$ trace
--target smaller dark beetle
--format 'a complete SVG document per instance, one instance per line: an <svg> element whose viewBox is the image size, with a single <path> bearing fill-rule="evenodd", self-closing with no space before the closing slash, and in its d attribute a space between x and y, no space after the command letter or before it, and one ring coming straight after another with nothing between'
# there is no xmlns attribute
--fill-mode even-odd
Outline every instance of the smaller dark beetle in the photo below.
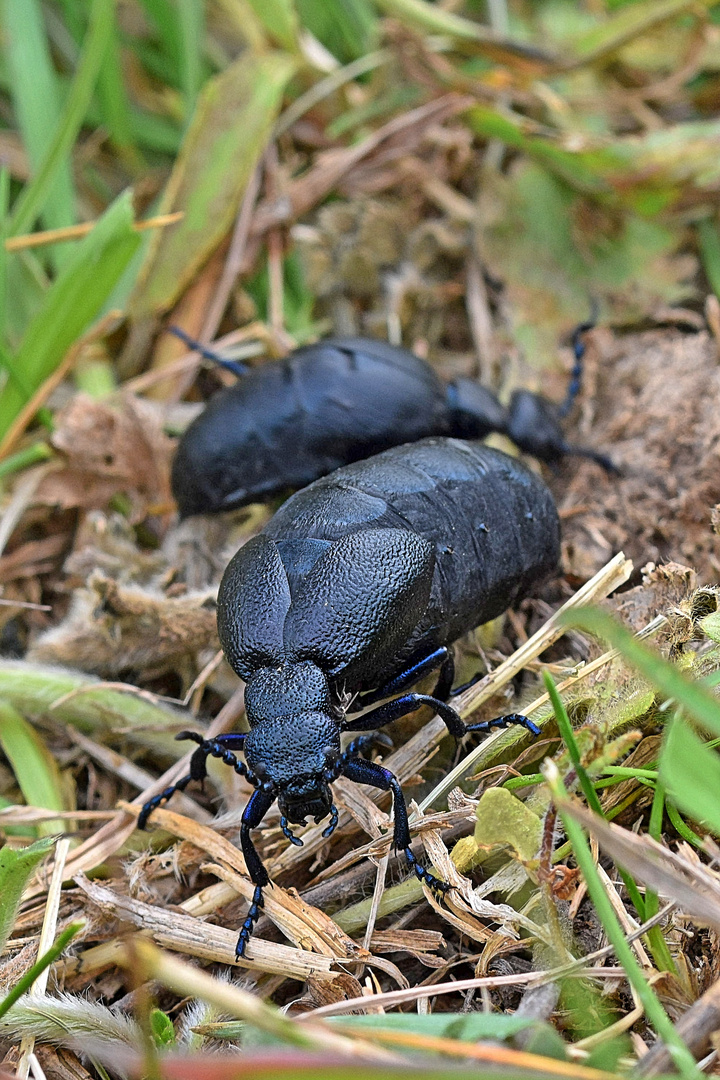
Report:
<svg viewBox="0 0 720 1080"><path fill-rule="evenodd" d="M259 535L238 550L225 571L218 596L218 630L227 659L246 684L245 701L250 733L224 735L208 740L190 731L177 736L197 741L189 774L144 805L138 823L143 828L153 810L192 780L204 779L208 755L222 759L256 787L242 816L241 847L256 891L238 939L237 955L242 956L262 906L263 889L270 880L249 835L277 799L286 838L299 845L290 825L331 818L323 836L331 834L339 820L330 785L340 776L394 793L394 841L420 880L442 893L450 887L419 865L411 851L407 809L398 780L389 770L361 756L376 735L361 735L343 749L341 733L374 731L425 705L433 707L455 737L515 722L537 735L537 727L518 714L466 725L448 701L453 695L454 661L449 647L457 638L512 606L555 569L559 553L559 523L555 506L546 485L520 462L485 445L440 437L390 449L372 458L346 466L290 497ZM405 691L434 669L440 672L432 695ZM348 720L372 704L376 708Z"/></svg>
<svg viewBox="0 0 720 1080"><path fill-rule="evenodd" d="M558 420L570 407L579 389L583 355L582 334L594 324L586 322L572 335L576 360L565 404L559 408L543 397L526 390L515 391L506 410L489 390L465 377L445 385L430 366L410 352L376 340L361 338L331 338L296 350L287 357L247 369L208 351L175 327L173 331L189 345L241 376L235 385L217 392L181 438L172 467L172 488L181 516L224 511L300 488L339 467L397 445L437 434L477 440L495 431L508 435L520 449L552 465L569 453L592 458L609 471L615 469L607 457L592 450L567 444Z"/></svg>

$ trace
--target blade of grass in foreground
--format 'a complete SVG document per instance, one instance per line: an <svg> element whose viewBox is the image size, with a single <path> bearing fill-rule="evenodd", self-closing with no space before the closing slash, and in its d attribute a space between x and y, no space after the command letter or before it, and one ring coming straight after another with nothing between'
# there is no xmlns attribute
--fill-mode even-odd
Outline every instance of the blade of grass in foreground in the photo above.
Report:
<svg viewBox="0 0 720 1080"><path fill-rule="evenodd" d="M701 1074L690 1051L678 1034L641 968L619 922L597 871L588 841L582 828L565 810L569 798L554 762L547 761L544 769L545 775L591 899L609 942L613 947L618 960L643 1007L649 1022L666 1045L676 1067L685 1080L699 1080Z"/></svg>
<svg viewBox="0 0 720 1080"><path fill-rule="evenodd" d="M37 0L4 0L1 10L3 26L8 39L8 46L5 53L10 75L10 89L23 143L29 157L33 174L37 174L43 162L48 147L61 120L61 101L56 74L52 63L41 7ZM75 222L75 196L69 156L65 155L57 161L54 177L48 187L42 218L47 228L63 227ZM61 263L63 256L57 248L54 254Z"/></svg>
<svg viewBox="0 0 720 1080"><path fill-rule="evenodd" d="M22 191L14 207L7 234L13 236L29 231L36 219L43 211L51 194L58 174L68 160L71 149L87 111L106 50L111 39L113 27L113 0L92 0L89 25L79 63L58 125L41 164L33 178Z"/></svg>
<svg viewBox="0 0 720 1080"><path fill-rule="evenodd" d="M100 313L114 287L141 242L141 237L133 229L133 213L130 193L125 193L118 198L99 220L90 234L77 245L57 279L47 292L43 305L29 326L13 363L22 376L24 388L32 394L52 373L70 347ZM9 381L0 393L0 454L2 439L27 399L15 383Z"/></svg>

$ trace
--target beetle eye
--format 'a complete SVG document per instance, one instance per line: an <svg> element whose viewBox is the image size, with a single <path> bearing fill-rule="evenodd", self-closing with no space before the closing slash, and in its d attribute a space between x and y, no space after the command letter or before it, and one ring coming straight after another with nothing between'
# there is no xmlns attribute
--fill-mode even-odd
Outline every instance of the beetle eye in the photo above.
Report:
<svg viewBox="0 0 720 1080"><path fill-rule="evenodd" d="M267 774L267 768L265 764L259 761L253 769L253 772L256 777L261 780L265 778Z"/></svg>

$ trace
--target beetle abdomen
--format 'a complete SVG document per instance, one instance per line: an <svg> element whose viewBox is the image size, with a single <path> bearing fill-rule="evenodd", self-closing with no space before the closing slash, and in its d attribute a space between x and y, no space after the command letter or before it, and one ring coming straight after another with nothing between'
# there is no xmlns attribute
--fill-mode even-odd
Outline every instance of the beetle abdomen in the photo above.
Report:
<svg viewBox="0 0 720 1080"><path fill-rule="evenodd" d="M450 422L444 387L431 368L411 353L370 339L331 339L297 350L285 360L268 362L243 375L235 385L216 394L183 435L172 467L172 487L181 515L227 510L302 486L348 462L358 460L394 444L448 431Z"/></svg>
<svg viewBox="0 0 720 1080"><path fill-rule="evenodd" d="M405 643L376 675L375 685L407 657L452 642L473 627L491 619L517 602L555 569L559 555L559 522L552 496L542 480L514 458L481 444L443 438L433 438L391 449L368 460L349 465L321 479L289 499L270 521L263 534L275 540L306 538L329 541L366 529L405 529L435 544L436 562L427 610Z"/></svg>

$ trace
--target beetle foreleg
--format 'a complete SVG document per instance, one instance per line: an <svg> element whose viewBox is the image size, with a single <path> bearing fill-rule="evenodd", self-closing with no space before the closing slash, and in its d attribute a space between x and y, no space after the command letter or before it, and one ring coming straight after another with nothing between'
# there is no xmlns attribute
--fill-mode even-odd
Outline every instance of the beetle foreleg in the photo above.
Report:
<svg viewBox="0 0 720 1080"><path fill-rule="evenodd" d="M347 763L343 771L345 776L354 782L392 791L395 822L394 831L394 847L403 851L410 866L419 880L433 890L443 894L449 891L452 886L428 871L418 863L410 848L411 841L407 808L400 784L392 772L373 762L355 758Z"/></svg>
<svg viewBox="0 0 720 1080"><path fill-rule="evenodd" d="M240 838L241 847L249 875L255 886L252 900L246 917L240 930L236 950L236 960L243 956L249 939L263 907L263 888L269 884L270 879L250 836L250 831L260 824L274 801L275 797L273 793L260 788L253 793L242 815Z"/></svg>

